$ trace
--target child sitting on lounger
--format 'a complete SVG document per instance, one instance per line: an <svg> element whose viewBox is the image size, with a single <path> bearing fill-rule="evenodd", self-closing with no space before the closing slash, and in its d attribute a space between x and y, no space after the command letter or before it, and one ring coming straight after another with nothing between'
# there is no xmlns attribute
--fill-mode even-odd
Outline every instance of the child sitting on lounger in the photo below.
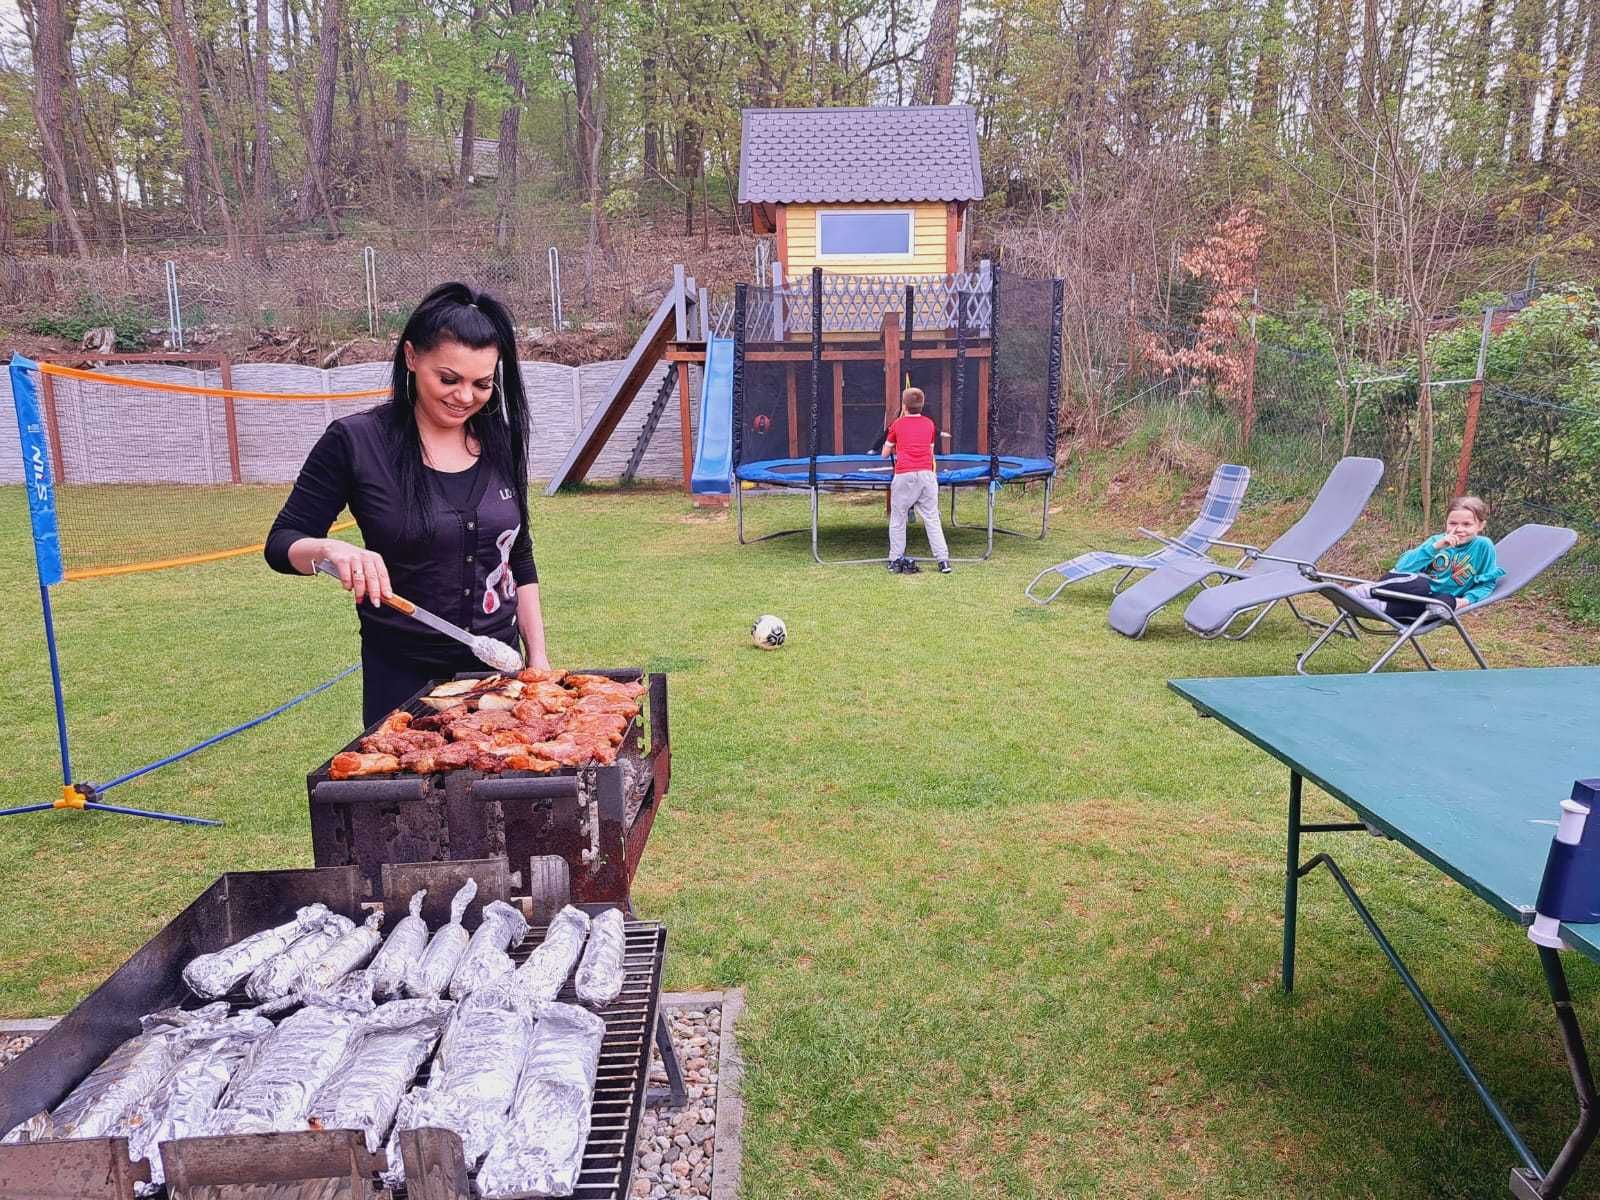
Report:
<svg viewBox="0 0 1600 1200"><path fill-rule="evenodd" d="M1375 583L1356 585L1351 590L1357 595L1382 606L1389 615L1400 621L1413 621L1424 612L1426 605L1393 599L1372 598L1373 588L1450 600L1458 610L1487 598L1505 571L1497 565L1494 544L1483 534L1488 514L1487 505L1477 496L1464 496L1453 499L1448 508L1445 533L1430 538L1401 556L1392 570Z"/></svg>

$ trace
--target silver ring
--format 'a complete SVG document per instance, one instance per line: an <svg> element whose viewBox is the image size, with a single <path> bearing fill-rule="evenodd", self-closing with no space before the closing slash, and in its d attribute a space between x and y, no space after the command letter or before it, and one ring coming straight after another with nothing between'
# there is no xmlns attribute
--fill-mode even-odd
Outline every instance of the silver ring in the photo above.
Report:
<svg viewBox="0 0 1600 1200"><path fill-rule="evenodd" d="M353 569L353 575L358 576L363 576L364 572L362 568L357 567Z"/></svg>

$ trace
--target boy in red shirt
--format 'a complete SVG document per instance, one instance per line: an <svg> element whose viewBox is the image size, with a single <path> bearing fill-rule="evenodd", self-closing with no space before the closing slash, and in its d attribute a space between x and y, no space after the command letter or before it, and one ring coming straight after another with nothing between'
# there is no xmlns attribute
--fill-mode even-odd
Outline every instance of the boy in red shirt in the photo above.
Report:
<svg viewBox="0 0 1600 1200"><path fill-rule="evenodd" d="M910 387L903 391L902 404L905 414L890 425L881 453L884 458L894 454L895 462L890 497L889 555L888 570L898 573L918 573L917 565L905 555L906 530L910 512L914 509L919 514L928 538L930 549L941 573L950 573L951 569L938 509L938 488L934 456L935 424L922 413L926 397L920 388Z"/></svg>

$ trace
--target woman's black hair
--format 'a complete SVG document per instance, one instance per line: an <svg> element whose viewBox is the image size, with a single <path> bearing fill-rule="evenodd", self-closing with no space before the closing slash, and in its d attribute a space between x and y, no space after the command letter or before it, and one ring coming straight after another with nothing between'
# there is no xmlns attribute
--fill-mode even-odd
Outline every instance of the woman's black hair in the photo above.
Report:
<svg viewBox="0 0 1600 1200"><path fill-rule="evenodd" d="M424 536L432 506L415 414L416 383L406 361L406 344L423 354L448 340L476 350L495 345L499 353L494 393L488 403L467 422L467 430L478 443L481 461L514 486L524 531L528 528L527 404L520 372L512 316L504 304L492 295L458 282L442 284L428 293L411 314L397 342L392 367L391 409L399 484L407 502L407 536Z"/></svg>

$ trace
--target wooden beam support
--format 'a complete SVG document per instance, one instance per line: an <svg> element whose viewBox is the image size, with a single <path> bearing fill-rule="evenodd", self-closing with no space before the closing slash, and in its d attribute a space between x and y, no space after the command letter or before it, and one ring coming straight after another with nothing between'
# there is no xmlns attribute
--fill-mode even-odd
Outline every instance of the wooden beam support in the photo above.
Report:
<svg viewBox="0 0 1600 1200"><path fill-rule="evenodd" d="M984 356L978 363L978 389L977 404L978 426L977 431L979 454L989 454L988 422L989 412L989 389L991 366L989 358Z"/></svg>
<svg viewBox="0 0 1600 1200"><path fill-rule="evenodd" d="M776 228L775 243L775 260L781 267L787 278L789 259L787 205L777 204L776 210L775 224Z"/></svg>
<svg viewBox="0 0 1600 1200"><path fill-rule="evenodd" d="M686 491L691 491L693 458L691 421L690 370L686 362L677 363L683 473L683 485Z"/></svg>
<svg viewBox="0 0 1600 1200"><path fill-rule="evenodd" d="M844 395L843 362L836 359L833 364L833 420L834 437L833 454L844 454L843 399Z"/></svg>
<svg viewBox="0 0 1600 1200"><path fill-rule="evenodd" d="M786 368L787 413L788 427L788 456L794 458L799 456L798 401L797 388L797 371L795 365L791 363Z"/></svg>
<svg viewBox="0 0 1600 1200"><path fill-rule="evenodd" d="M883 314L881 334L884 365L884 385L885 425L896 418L901 387L901 360L902 345L899 313L892 309Z"/></svg>

